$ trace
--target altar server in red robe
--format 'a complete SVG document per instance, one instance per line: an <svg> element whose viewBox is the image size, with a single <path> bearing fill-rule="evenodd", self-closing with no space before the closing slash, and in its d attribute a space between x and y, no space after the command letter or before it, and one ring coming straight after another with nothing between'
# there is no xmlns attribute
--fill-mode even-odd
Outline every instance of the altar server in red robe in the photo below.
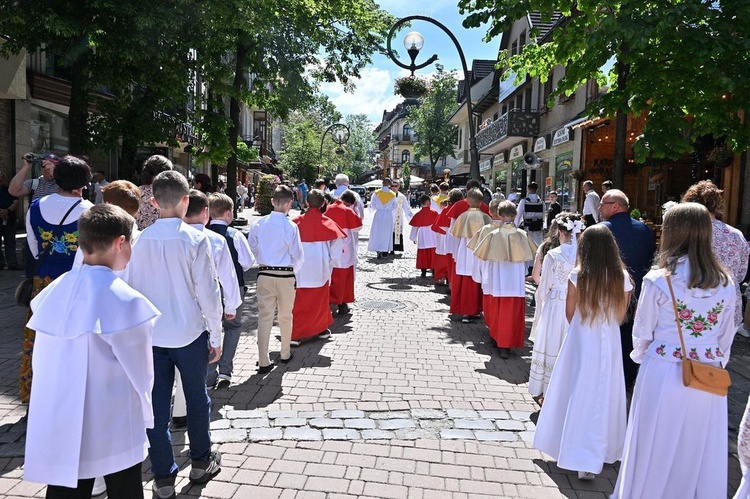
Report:
<svg viewBox="0 0 750 499"><path fill-rule="evenodd" d="M308 211L293 220L298 226L304 254L304 262L296 276L297 284L293 313L291 346L298 346L302 340L313 337L328 338L331 333L328 328L333 322L329 304L331 274L334 262L339 263L343 252L343 245L346 234L333 220L324 216L321 210L325 203L324 192L314 188L308 195Z"/></svg>
<svg viewBox="0 0 750 499"><path fill-rule="evenodd" d="M353 191L345 190L336 201L327 207L325 216L334 221L347 234L343 246L343 251L339 262L334 262L330 285L330 304L337 307L338 314L343 315L351 313L348 304L355 301L354 281L358 250L358 239L357 234L362 227L362 218L354 211L357 201Z"/></svg>
<svg viewBox="0 0 750 499"><path fill-rule="evenodd" d="M525 328L525 278L526 270L524 262L533 257L536 252L536 245L523 230L517 228L513 222L517 212L515 205L509 201L504 201L497 207L502 223L501 227L492 231L478 243L474 251L475 256L482 261L479 274L484 294L490 295L485 301L485 306L491 309L490 314L484 314L488 324L490 335L500 350L500 358L508 358L511 348L523 348Z"/></svg>
<svg viewBox="0 0 750 499"><path fill-rule="evenodd" d="M453 257L455 261L455 273L451 282L451 299L450 312L455 315L461 315L463 323L470 323L472 317L478 315L482 309L482 297L481 286L472 279L472 275L475 259L473 252L466 247L472 237L483 227L491 222L491 217L480 210L483 197L481 190L475 188L468 191L466 200L469 208L456 219L451 228L451 233L456 241Z"/></svg>
<svg viewBox="0 0 750 499"><path fill-rule="evenodd" d="M434 270L434 259L436 244L436 233L432 231L432 226L438 218L438 213L431 206L432 199L426 195L422 195L419 199L421 208L412 218L409 223L412 227L410 239L417 244L416 268L421 270L422 277L426 277L427 270Z"/></svg>
<svg viewBox="0 0 750 499"><path fill-rule="evenodd" d="M449 260L452 258L447 253L445 241L445 237L446 231L450 224L450 220L447 216L447 211L450 205L450 201L446 198L441 203L441 211L431 227L436 241L435 253L433 257L433 269L434 267L433 277L436 284L449 284Z"/></svg>

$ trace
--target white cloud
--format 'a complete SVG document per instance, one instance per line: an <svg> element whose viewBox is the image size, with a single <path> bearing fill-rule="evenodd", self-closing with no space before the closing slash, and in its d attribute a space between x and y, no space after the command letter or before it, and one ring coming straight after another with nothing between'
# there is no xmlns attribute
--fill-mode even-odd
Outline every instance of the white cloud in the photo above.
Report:
<svg viewBox="0 0 750 499"><path fill-rule="evenodd" d="M348 93L344 91L343 86L339 83L326 83L321 86L321 90L329 97L336 107L343 115L358 114L366 114L375 125L381 122L383 110L392 110L403 98L393 94L394 79L401 74L374 67L369 67L361 70L361 78L355 82L356 86L354 92Z"/></svg>

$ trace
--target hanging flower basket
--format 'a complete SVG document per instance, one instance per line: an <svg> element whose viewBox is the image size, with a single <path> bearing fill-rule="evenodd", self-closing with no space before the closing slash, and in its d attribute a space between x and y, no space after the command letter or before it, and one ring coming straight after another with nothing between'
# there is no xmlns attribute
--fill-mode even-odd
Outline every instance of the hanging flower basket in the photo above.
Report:
<svg viewBox="0 0 750 499"><path fill-rule="evenodd" d="M407 99L417 99L423 96L428 90L427 84L420 78L415 76L407 76L396 80L394 88L394 95L400 95Z"/></svg>
<svg viewBox="0 0 750 499"><path fill-rule="evenodd" d="M732 164L733 157L733 153L728 147L724 146L720 146L713 149L708 155L706 159L708 162L713 164L718 167L726 167Z"/></svg>

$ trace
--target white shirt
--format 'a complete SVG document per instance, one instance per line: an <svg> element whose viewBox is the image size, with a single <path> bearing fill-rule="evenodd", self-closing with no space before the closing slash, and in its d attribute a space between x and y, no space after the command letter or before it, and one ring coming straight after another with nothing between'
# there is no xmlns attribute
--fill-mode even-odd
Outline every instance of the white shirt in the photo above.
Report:
<svg viewBox="0 0 750 499"><path fill-rule="evenodd" d="M595 221L598 223L600 219L599 206L600 208L600 196L591 188L586 194L582 211L582 215L592 215Z"/></svg>
<svg viewBox="0 0 750 499"><path fill-rule="evenodd" d="M531 194L528 194L526 198L521 199L517 207L517 214L514 222L517 227L521 226L527 217L525 211L526 201L527 197L531 203L536 203L541 202L541 198L535 193ZM529 216L528 218L543 219L544 215L544 207L542 207L542 212L534 213L533 216Z"/></svg>
<svg viewBox="0 0 750 499"><path fill-rule="evenodd" d="M232 239L234 243L234 246L238 254L238 262L244 271L246 271L256 263L255 257L253 255L246 236L241 231L237 230ZM223 225L228 226L228 222L216 219L212 219L209 225Z"/></svg>
<svg viewBox="0 0 750 499"><path fill-rule="evenodd" d="M293 267L296 275L304 262L304 255L298 227L281 212L274 211L258 220L250 229L248 236L248 242L252 252L260 266L285 267Z"/></svg>
<svg viewBox="0 0 750 499"><path fill-rule="evenodd" d="M153 330L153 346L166 348L180 348L193 342L204 331L208 329L211 347L221 347L222 307L219 285L211 254L211 247L207 236L177 218L160 218L141 233L138 243L133 249L131 260L126 270L124 278L130 285L143 294L162 312L163 317Z"/></svg>
<svg viewBox="0 0 750 499"><path fill-rule="evenodd" d="M109 184L109 182L105 180L100 181L102 182L98 182L94 184L95 202L95 204L102 204L103 202L103 196L102 187L103 187Z"/></svg>
<svg viewBox="0 0 750 499"><path fill-rule="evenodd" d="M210 244L212 258L219 282L222 288L224 307L224 313L234 315L242 302L242 297L240 297L238 279L235 270L231 254L226 241L224 237L210 230L206 230L202 223L188 225L202 232L208 237Z"/></svg>
<svg viewBox="0 0 750 499"><path fill-rule="evenodd" d="M94 205L89 201L76 197L65 196L55 193L44 197L39 200L39 205L42 217L46 221L54 225L58 225L70 207L80 200L81 201L68 215L63 224L64 225L69 224L77 220L79 216ZM31 226L30 218L31 210L28 210L26 214L26 227L27 239L31 252L36 259L38 255L38 242L36 236L36 229Z"/></svg>

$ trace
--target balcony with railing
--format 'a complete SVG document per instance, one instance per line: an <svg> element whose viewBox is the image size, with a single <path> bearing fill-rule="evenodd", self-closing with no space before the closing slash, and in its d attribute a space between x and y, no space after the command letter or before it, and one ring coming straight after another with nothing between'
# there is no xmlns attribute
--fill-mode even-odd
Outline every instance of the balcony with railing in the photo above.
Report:
<svg viewBox="0 0 750 499"><path fill-rule="evenodd" d="M410 133L405 134L394 134L390 139L398 144L412 144L417 142L416 134Z"/></svg>
<svg viewBox="0 0 750 499"><path fill-rule="evenodd" d="M512 109L484 128L478 131L476 135L476 142L478 150L492 153L497 152L505 145L506 139L513 138L524 138L538 136L539 128L539 113L535 110L528 110Z"/></svg>

